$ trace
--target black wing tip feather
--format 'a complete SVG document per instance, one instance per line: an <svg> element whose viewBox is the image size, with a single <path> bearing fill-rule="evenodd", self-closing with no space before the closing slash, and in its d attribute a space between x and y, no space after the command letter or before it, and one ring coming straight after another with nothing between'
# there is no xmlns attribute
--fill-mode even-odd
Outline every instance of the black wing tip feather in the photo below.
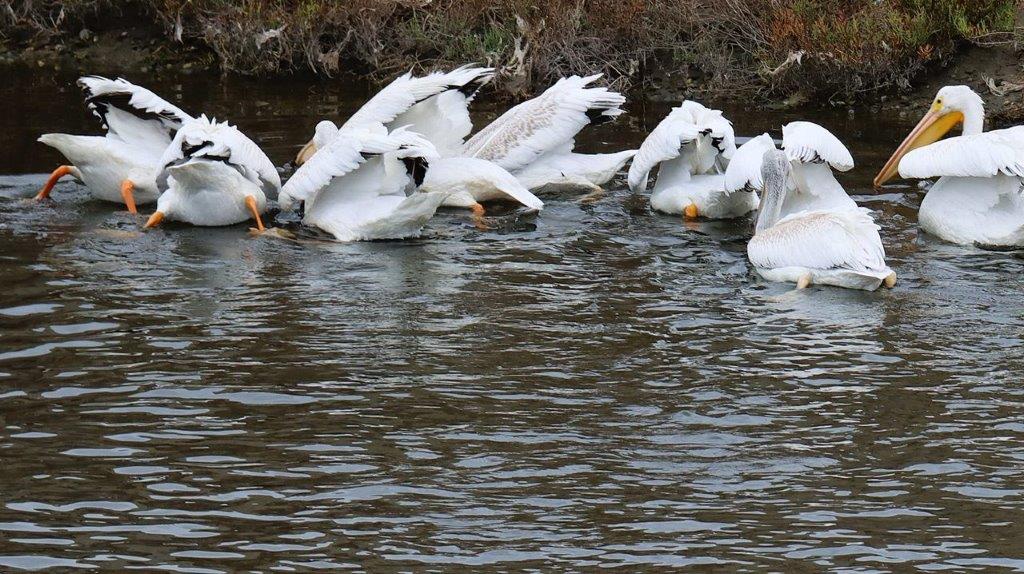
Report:
<svg viewBox="0 0 1024 574"><path fill-rule="evenodd" d="M145 121L158 121L166 125L180 127L182 119L172 112L158 112L141 109L130 104L134 93L124 91L109 92L98 95L90 95L86 96L86 102L101 118L105 124L109 107L114 107Z"/></svg>
<svg viewBox="0 0 1024 574"><path fill-rule="evenodd" d="M456 89L466 97L469 99L473 99L482 87L491 81L494 72L488 71L478 75L468 82L461 85L452 85L447 88L450 89Z"/></svg>
<svg viewBox="0 0 1024 574"><path fill-rule="evenodd" d="M426 172L429 166L428 161L422 157L404 157L402 160L406 168L407 173L412 177L414 182L417 187L421 186L425 178Z"/></svg>

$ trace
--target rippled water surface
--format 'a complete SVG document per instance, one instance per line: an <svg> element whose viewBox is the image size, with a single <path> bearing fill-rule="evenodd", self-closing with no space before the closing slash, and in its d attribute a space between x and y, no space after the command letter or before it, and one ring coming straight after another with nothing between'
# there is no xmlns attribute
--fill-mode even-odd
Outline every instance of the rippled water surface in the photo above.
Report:
<svg viewBox="0 0 1024 574"><path fill-rule="evenodd" d="M800 117L820 121L848 143L859 166L841 179L860 204L874 209L899 286L876 294L815 287L801 292L755 280L745 259L746 222L692 224L651 212L618 181L601 198L547 197L547 208L534 220L496 219L494 231L477 231L464 211L441 211L420 239L402 242L295 244L247 235L246 227L199 229L174 225L142 234L139 218L94 201L72 181L59 184L52 202L26 202L60 158L33 139L46 131L98 132L70 77L15 74L0 90L0 278L0 572L23 569L205 572L345 570L394 571L661 571L665 565L728 572L1024 571L1024 417L1022 256L949 246L921 234L915 224L921 193L911 186L872 196L869 180L917 117L878 117L867 111L800 114L727 108L739 135L754 135ZM291 157L321 117L345 117L365 98L365 88L338 81L268 83L189 77L148 83L186 108L233 119L281 165ZM580 144L590 150L636 147L668 106L635 104L622 122L587 132ZM479 125L498 110L485 94L479 101Z"/></svg>

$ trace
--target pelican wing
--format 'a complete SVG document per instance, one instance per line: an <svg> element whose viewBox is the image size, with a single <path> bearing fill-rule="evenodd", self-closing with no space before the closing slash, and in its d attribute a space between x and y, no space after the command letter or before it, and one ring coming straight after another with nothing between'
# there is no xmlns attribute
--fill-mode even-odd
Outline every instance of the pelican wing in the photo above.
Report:
<svg viewBox="0 0 1024 574"><path fill-rule="evenodd" d="M683 146L695 142L699 136L701 128L693 122L691 117L680 108L676 108L654 128L641 145L633 159L628 172L628 182L630 189L634 192L641 192L646 190L650 171L663 162L677 158L683 153Z"/></svg>
<svg viewBox="0 0 1024 574"><path fill-rule="evenodd" d="M635 154L637 150L626 150L614 153L598 154L586 154L573 152L573 143L569 142L565 146L543 155L526 167L513 173L517 179L529 189L538 189L548 184L578 186L586 188L598 187L610 181Z"/></svg>
<svg viewBox="0 0 1024 574"><path fill-rule="evenodd" d="M415 106L434 96L453 90L462 94L461 102L463 106L470 101L477 91L493 77L494 69L477 67L466 65L446 73L435 72L422 77L414 77L408 73L396 79L370 99L351 117L345 123L341 129L361 129L379 124L388 125ZM461 112L451 108L449 103L440 110L458 117Z"/></svg>
<svg viewBox="0 0 1024 574"><path fill-rule="evenodd" d="M123 79L112 80L101 76L83 76L77 82L84 92L86 103L107 129L108 136L118 139L142 151L159 157L183 124L191 120L191 116L147 89L133 84Z"/></svg>
<svg viewBox="0 0 1024 574"><path fill-rule="evenodd" d="M783 126L783 146L790 161L805 163L827 163L834 169L841 171L848 171L854 167L854 161L849 151L836 136L820 125L811 122L801 121L795 121Z"/></svg>
<svg viewBox="0 0 1024 574"><path fill-rule="evenodd" d="M755 235L748 244L748 255L752 264L759 268L772 269L788 267L803 267L822 270L831 269L846 269L856 271L879 272L886 268L884 251L879 234L879 228L874 222L868 210L863 207L840 211L817 211L803 212L785 217L773 226Z"/></svg>
<svg viewBox="0 0 1024 574"><path fill-rule="evenodd" d="M908 178L925 178L946 176L959 177L990 177L1000 174L1020 177L1024 177L1024 125L1011 128L991 131L979 134L951 137L914 150L901 159L899 166L900 176Z"/></svg>
<svg viewBox="0 0 1024 574"><path fill-rule="evenodd" d="M333 188L335 182L360 170L363 164L386 154L393 160L397 158L414 157L429 159L436 157L436 151L430 142L413 132L402 128L388 134L375 131L360 131L346 132L345 137L336 138L304 164L298 168L282 189L279 201L283 208L289 208L296 202L309 200L328 187ZM374 162L381 171L375 175L376 182L368 185L354 185L338 186L336 195L343 195L347 193L363 195L388 195L402 191L403 185L394 186L394 168L383 160ZM402 185L408 180L403 169L400 175Z"/></svg>
<svg viewBox="0 0 1024 574"><path fill-rule="evenodd" d="M305 163L298 168L283 186L278 201L283 209L290 209L296 203L307 200L329 184L334 178L343 176L357 169L366 159L362 154L362 138L346 137L334 139L322 148Z"/></svg>
<svg viewBox="0 0 1024 574"><path fill-rule="evenodd" d="M717 110L712 110L692 100L686 100L660 122L645 140L633 160L629 171L628 182L633 192L645 191L650 172L659 165L665 163L660 170L659 179L670 178L676 180L722 168L736 151L734 134L731 123Z"/></svg>
<svg viewBox="0 0 1024 574"><path fill-rule="evenodd" d="M423 136L434 145L442 156L451 156L459 154L465 139L473 129L468 107L471 97L457 90L449 90L417 104L407 111L401 114L389 125L397 127L405 126Z"/></svg>
<svg viewBox="0 0 1024 574"><path fill-rule="evenodd" d="M700 128L701 132L715 142L713 148L705 150L716 155L720 154L725 160L730 160L736 150L734 130L730 121L726 119L721 111L708 108L693 100L685 100L679 108L686 110L691 116L695 124ZM708 165L709 160L703 158L704 165ZM704 170L710 169L710 166Z"/></svg>
<svg viewBox="0 0 1024 574"><path fill-rule="evenodd" d="M263 189L268 196L275 197L281 188L280 176L275 166L258 145L235 127L226 122L218 122L203 115L185 123L162 155L159 165L164 167L192 158L203 157L222 160L239 170L242 175ZM159 177L158 186L164 177Z"/></svg>
<svg viewBox="0 0 1024 574"><path fill-rule="evenodd" d="M561 79L539 96L513 107L471 138L463 148L464 155L494 162L506 170L513 171L523 168L541 156L572 140L589 123L611 120L624 112L619 108L625 101L624 97L603 87L586 87L598 79L600 74L586 77L573 76Z"/></svg>
<svg viewBox="0 0 1024 574"><path fill-rule="evenodd" d="M761 172L764 155L767 151L776 149L774 141L769 134L766 133L751 139L738 148L730 161L725 174L725 187L727 191L747 190L760 191L764 185Z"/></svg>

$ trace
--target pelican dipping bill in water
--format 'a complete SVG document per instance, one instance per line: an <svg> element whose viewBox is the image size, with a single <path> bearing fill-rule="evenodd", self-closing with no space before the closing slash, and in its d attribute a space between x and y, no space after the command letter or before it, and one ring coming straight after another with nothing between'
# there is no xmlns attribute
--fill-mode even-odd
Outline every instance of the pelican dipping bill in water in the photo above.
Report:
<svg viewBox="0 0 1024 574"><path fill-rule="evenodd" d="M726 190L724 172L736 149L732 124L717 110L712 110L696 102L687 100L659 123L645 140L633 159L628 175L629 188L636 194L646 190L650 172L657 167L659 172L650 201L652 209L669 214L682 214L689 218L702 217L716 219L737 218L757 209L758 199L755 193L747 189Z"/></svg>
<svg viewBox="0 0 1024 574"><path fill-rule="evenodd" d="M98 76L84 76L77 82L84 92L87 105L102 122L106 130L106 136L86 136L63 134L43 134L38 141L60 151L72 164L57 167L35 199L47 198L60 178L66 175L72 175L86 185L94 198L124 204L131 213L137 213L136 205L155 201L159 194L154 180L160 168L159 160L179 128L192 117L148 90L122 79L112 80Z"/></svg>
<svg viewBox="0 0 1024 574"><path fill-rule="evenodd" d="M406 193L408 187L422 183L426 160L437 158L437 151L431 143L416 133L400 128L389 133L382 124L375 130L350 130L345 137L331 140L298 169L284 186L278 199L283 210L294 210L301 204L303 208L303 224L326 231L340 241L354 241L380 239L400 239L419 235L423 227L443 201L448 193Z"/></svg>
<svg viewBox="0 0 1024 574"><path fill-rule="evenodd" d="M333 139L383 124L389 130L403 126L422 135L433 144L442 158L472 158L484 160L514 174L527 190L550 186L597 189L612 178L633 155L633 150L609 154L583 154L574 152L574 138L585 126L612 120L620 114L624 97L603 87L589 87L601 75L563 78L540 95L510 109L467 141L472 128L468 107L479 88L493 77L493 69L464 66L446 73L436 72L423 77L414 77L408 74L398 78L379 92L339 128L331 122L324 121L317 125L313 139L299 152L296 163L300 165ZM481 202L509 195L503 192L496 197L494 188L472 185L450 195L443 205L471 208L478 217L484 213ZM540 201L531 192L523 204L532 209L539 209Z"/></svg>
<svg viewBox="0 0 1024 574"><path fill-rule="evenodd" d="M820 125L804 121L796 121L783 126L782 146L790 164L787 193L781 211L783 216L803 211L816 210L838 211L858 208L856 204L836 179L832 170L847 171L855 166L852 155L837 137ZM763 134L748 141L736 151L726 173L726 190L742 189L750 180L757 180L764 153L776 149L775 141L767 134ZM732 169L732 163L738 164L736 169Z"/></svg>
<svg viewBox="0 0 1024 574"><path fill-rule="evenodd" d="M267 195L275 196L281 188L280 177L273 163L256 144L235 127L225 122L218 122L203 115L184 124L160 159L160 165L165 166L156 179L160 193L156 210L145 224L147 228L154 227L166 219L185 222L199 226L221 226L239 223L250 218L254 219L258 230L265 230L260 215L265 211Z"/></svg>
<svg viewBox="0 0 1024 574"><path fill-rule="evenodd" d="M755 232L747 247L748 257L758 275L767 281L793 282L801 289L815 283L855 289L874 290L883 284L890 288L896 284L896 274L887 266L878 228L865 208L801 211L783 216L786 198L795 188L794 167L789 153L771 147L765 150L762 144L752 140L739 149L727 172L731 184L741 183L762 191L755 226ZM761 151L760 164L754 161L754 151ZM741 155L745 147L748 154Z"/></svg>
<svg viewBox="0 0 1024 574"><path fill-rule="evenodd" d="M898 174L905 178L939 178L926 193L919 208L919 223L923 231L956 244L1007 247L1024 247L1024 126L984 132L984 105L981 97L967 86L947 86L939 90L929 110L897 149L874 180L874 185L879 188ZM957 125L962 125L962 135L938 141Z"/></svg>
<svg viewBox="0 0 1024 574"><path fill-rule="evenodd" d="M303 223L331 233L338 241L415 238L444 201L453 195L519 202L532 209L541 210L543 203L522 186L514 176L493 163L478 159L461 157L443 158L426 138L406 128L388 131L379 123L375 129L352 130L330 142L297 170L283 188L279 199L282 209L290 210L303 203Z"/></svg>

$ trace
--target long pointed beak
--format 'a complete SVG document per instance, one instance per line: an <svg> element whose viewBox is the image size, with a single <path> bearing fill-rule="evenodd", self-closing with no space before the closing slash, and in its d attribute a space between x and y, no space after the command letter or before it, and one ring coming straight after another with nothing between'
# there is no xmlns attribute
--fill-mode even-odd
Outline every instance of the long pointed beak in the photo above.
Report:
<svg viewBox="0 0 1024 574"><path fill-rule="evenodd" d="M316 153L318 149L312 140L311 140L301 148L296 157L294 165L299 166L303 164Z"/></svg>
<svg viewBox="0 0 1024 574"><path fill-rule="evenodd" d="M957 125L963 122L963 114L957 111L953 111L943 114L940 108L933 107L919 122L896 150L876 177L873 182L875 189L879 188L898 174L899 161L910 151L937 141Z"/></svg>
<svg viewBox="0 0 1024 574"><path fill-rule="evenodd" d="M147 228L151 228L156 226L160 224L166 215L160 211L155 211L147 221L144 227Z"/></svg>

